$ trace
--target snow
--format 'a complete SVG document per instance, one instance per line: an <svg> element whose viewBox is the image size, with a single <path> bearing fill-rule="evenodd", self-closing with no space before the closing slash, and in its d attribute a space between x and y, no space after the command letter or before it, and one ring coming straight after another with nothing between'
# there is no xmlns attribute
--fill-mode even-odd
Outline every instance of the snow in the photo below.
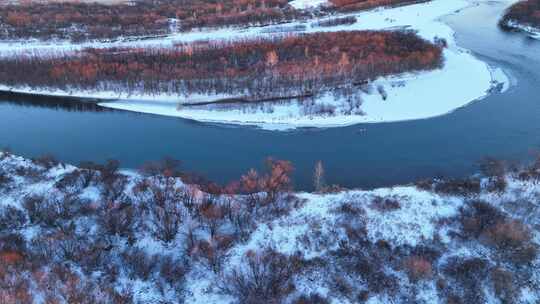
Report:
<svg viewBox="0 0 540 304"><path fill-rule="evenodd" d="M179 43L207 40L222 40L247 39L257 36L278 35L272 29L304 25L304 33L327 31L358 30L384 30L400 28L415 29L422 38L433 41L436 37L446 39L448 47L444 52L445 63L442 69L428 72L412 73L377 79L372 83L373 87L383 87L389 97L385 100L377 93L363 94L359 97L362 101L361 111L347 112L348 104L341 98L335 97L329 92L315 99L314 106L331 106L337 108L334 115L307 113L299 102L293 101L286 103L265 104L257 107L231 107L227 109L208 107L179 107L181 103L194 100L209 101L227 97L239 97L222 95L188 96L134 94L130 95L120 92L92 92L35 90L27 88L0 88L16 91L110 99L99 104L106 107L131 111L178 117L205 122L252 125L275 130L283 130L300 127L334 127L365 123L373 123L423 119L447 114L474 101L480 100L497 89L505 91L511 84L503 71L489 66L455 43L453 30L440 20L446 15L455 14L473 4L467 0L435 0L431 2L400 7L347 14L342 16L355 16L358 20L355 24L330 27L309 26L306 22L294 22L274 26L241 28L228 28L196 31L176 34L163 38L140 41L96 42L75 45L68 43L48 44L39 42L0 44L0 56L10 56L17 52L47 54L49 50L68 52L89 47L169 47ZM291 5L304 7L320 5L322 1L303 1L291 1ZM317 21L335 17L318 18Z"/></svg>
<svg viewBox="0 0 540 304"><path fill-rule="evenodd" d="M271 111L262 111L258 109L241 108L224 110L181 108L176 104L159 104L143 101L120 101L99 103L103 106L117 109L179 117L206 122L258 125L267 129L302 127L330 127L351 125L361 123L373 123L422 119L446 114L466 105L472 101L478 100L486 96L499 83L503 85L503 91L509 87L509 81L505 74L499 69L492 70L488 65L476 59L473 55L462 49L456 48L445 50L445 65L443 69L424 73L403 75L378 79L373 82L373 86L383 86L388 95L386 101L377 93L361 95L363 115L355 115L337 114L330 116L304 115L301 107L297 103L270 105ZM341 100L337 100L330 94L326 94L316 100L316 104L341 106L345 106Z"/></svg>
<svg viewBox="0 0 540 304"><path fill-rule="evenodd" d="M242 258L250 249L257 252L264 248L270 248L287 255L300 254L303 258L314 263L312 267L323 267L314 272L300 273L294 278L298 293L316 292L329 297L333 303L352 303L352 301L335 294L330 285L331 274L324 271L326 267L339 262L334 253L341 246L350 241L345 228L360 226L366 229L368 242L374 244L384 241L395 250L392 260L396 262L403 258L403 249L425 246L439 246L441 255L437 263L442 266L451 258L481 257L489 259L495 256L492 251L480 242L471 242L463 239L461 230L457 232L462 236L447 235L459 222L460 208L466 208L471 197L455 195L443 195L410 185L370 190L346 190L329 194L307 193L294 193L300 203L288 213L269 217L259 215L255 219L255 227L246 240L235 242L225 255L223 273L244 265ZM53 185L65 175L73 171L75 167L61 164L50 169L45 169L30 161L20 157L0 153L0 172L9 174L17 186L13 189L0 189L0 208L5 207L4 202L21 208L24 197L31 194L41 194L52 200L64 195ZM522 221L533 229L535 244L539 243L540 210L538 200L540 189L536 180L519 180L516 173L510 173L506 178L508 186L503 193L483 191L473 198L488 202L507 214ZM225 294L217 288L222 275L212 272L202 261L194 261L187 275L183 303L200 304L205 303L228 304L238 302L232 296ZM113 289L133 291L134 300L139 303L181 302L174 289L169 284L160 284L156 272L146 280L128 275L129 265L120 268L119 278L110 284ZM137 248L156 258L172 257L179 260L185 256L185 239L175 241L167 246L148 234L144 225L136 229L134 243L130 244L119 236L109 235L116 252ZM414 303L444 303L444 296L436 287L437 279L445 279L440 271L433 279L415 283L409 281L403 269L388 263L379 270L392 273L399 279L399 288L403 294L410 295L411 288L416 288ZM540 266L538 258L530 266L519 268L520 272L531 270L532 277L517 289L518 303L537 303L540 298L538 291L540 280L537 270ZM134 171L120 171L128 181L124 192L135 205L138 201L132 194L131 186L144 178ZM28 224L19 231L29 242L47 231L44 226ZM81 189L77 197L88 199L93 203L99 203L104 199L94 183L89 188ZM368 303L386 303L398 301L398 296L380 293L369 295ZM76 220L93 235L100 232L95 218L83 217ZM399 202L398 208L384 209L376 203L376 197L393 199ZM42 180L19 175L19 168L33 169L41 172ZM485 289L486 303L499 303L492 291ZM358 213L348 213L341 210L346 203L357 209ZM524 212L518 208L527 208L525 200L536 206ZM160 179L149 177L149 181L159 183ZM179 180L174 183L179 187L186 186ZM186 218L185 225L191 225ZM364 284L356 280L357 285Z"/></svg>
<svg viewBox="0 0 540 304"><path fill-rule="evenodd" d="M522 24L517 21L513 20L511 20L507 22L507 26L508 26L517 30L527 33L529 37L540 40L540 28L538 28L533 26Z"/></svg>
<svg viewBox="0 0 540 304"><path fill-rule="evenodd" d="M327 0L296 0L289 2L289 6L290 5L297 9L307 9L319 7L325 4L329 4Z"/></svg>
<svg viewBox="0 0 540 304"><path fill-rule="evenodd" d="M272 222L260 224L246 245L237 247L237 251L231 258L231 264L237 264L245 251L268 247L276 248L282 253L291 255L300 251L304 257L310 259L323 256L330 250L337 249L340 241L348 239L344 232L335 230L339 217L335 211L343 202L349 202L363 210L369 239L373 244L382 239L393 246L409 245L414 247L422 243L431 241L435 238L444 238L444 235L440 235L436 224L438 220L455 216L464 201L453 198L445 198L429 192L421 191L414 187L379 188L371 191L355 191L341 192L336 194L320 195L305 193L298 194L299 198L306 200L306 204L286 217ZM376 196L387 198L397 198L400 203L400 209L393 211L381 211L374 209L370 204ZM321 235L326 235L324 242L316 239Z"/></svg>

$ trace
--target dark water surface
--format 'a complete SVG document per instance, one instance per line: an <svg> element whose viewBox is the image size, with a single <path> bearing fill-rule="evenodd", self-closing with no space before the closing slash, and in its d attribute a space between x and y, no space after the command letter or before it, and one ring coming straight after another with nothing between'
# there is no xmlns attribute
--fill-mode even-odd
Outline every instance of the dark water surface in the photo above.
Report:
<svg viewBox="0 0 540 304"><path fill-rule="evenodd" d="M76 164L83 160L102 161L112 158L119 159L124 167L138 168L144 162L170 156L183 161L185 169L196 171L215 181L224 182L236 178L251 167L259 167L268 155L293 161L297 169L295 177L297 188L310 189L314 163L318 160L324 161L328 181L350 187L372 187L407 183L424 177L469 175L477 170L476 164L485 154L510 160L523 161L530 157L532 151L540 148L540 41L531 40L521 34L501 32L495 25L503 4L491 3L467 10L446 19L457 32L459 44L470 49L483 59L505 69L518 83L505 93L497 93L448 115L432 119L395 123L365 124L342 128L297 130L292 132L272 132L252 128L202 124L181 119L119 111L104 110L92 105L70 105L53 99L0 100L0 146L11 148L14 153L29 157L50 153L63 161Z"/></svg>

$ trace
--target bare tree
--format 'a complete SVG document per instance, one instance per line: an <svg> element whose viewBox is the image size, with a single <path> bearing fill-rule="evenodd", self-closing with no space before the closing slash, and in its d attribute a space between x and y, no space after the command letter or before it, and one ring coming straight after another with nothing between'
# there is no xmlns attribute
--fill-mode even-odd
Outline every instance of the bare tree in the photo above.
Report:
<svg viewBox="0 0 540 304"><path fill-rule="evenodd" d="M314 186L316 191L319 192L321 191L326 187L324 175L325 173L322 161L318 161L316 164L314 172Z"/></svg>

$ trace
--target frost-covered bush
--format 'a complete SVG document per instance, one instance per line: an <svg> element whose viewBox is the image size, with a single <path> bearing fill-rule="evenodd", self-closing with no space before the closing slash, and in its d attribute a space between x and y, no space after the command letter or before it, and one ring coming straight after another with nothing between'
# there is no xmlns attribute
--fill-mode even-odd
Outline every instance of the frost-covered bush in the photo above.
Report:
<svg viewBox="0 0 540 304"><path fill-rule="evenodd" d="M43 156L36 158L32 159L33 163L45 169L45 170L49 170L59 164L59 162L56 158L51 155L43 155Z"/></svg>
<svg viewBox="0 0 540 304"><path fill-rule="evenodd" d="M387 197L384 198L379 196L377 196L373 199L372 204L373 208L383 212L393 211L401 208L401 206L397 198Z"/></svg>
<svg viewBox="0 0 540 304"><path fill-rule="evenodd" d="M330 304L330 301L326 298L316 293L313 293L309 295L302 295L295 299L292 304Z"/></svg>
<svg viewBox="0 0 540 304"><path fill-rule="evenodd" d="M100 211L100 215L98 219L98 222L106 234L111 235L117 235L123 237L132 238L134 231L134 227L137 221L138 209L137 207L131 204L121 203L107 203Z"/></svg>
<svg viewBox="0 0 540 304"><path fill-rule="evenodd" d="M464 179L452 179L444 180L440 181L435 184L435 191L440 193L454 195L471 195L478 194L481 190L481 184L479 179L475 178L468 178Z"/></svg>
<svg viewBox="0 0 540 304"><path fill-rule="evenodd" d="M462 225L462 229L466 236L477 238L497 223L506 219L506 216L501 211L484 201L474 200L476 201L470 201L465 208L462 208L460 220Z"/></svg>
<svg viewBox="0 0 540 304"><path fill-rule="evenodd" d="M65 175L59 180L55 184L56 188L67 193L74 194L78 193L89 186L92 178L88 174L84 174L89 170L83 170L77 169Z"/></svg>
<svg viewBox="0 0 540 304"><path fill-rule="evenodd" d="M138 248L131 248L122 253L123 260L125 264L130 271L130 276L135 279L135 278L139 278L143 280L148 280L153 272L157 269L158 265L158 261L157 256L153 255L149 255L144 251Z"/></svg>
<svg viewBox="0 0 540 304"><path fill-rule="evenodd" d="M27 220L25 212L19 209L12 206L7 206L0 209L0 231L14 230L19 229L25 224Z"/></svg>
<svg viewBox="0 0 540 304"><path fill-rule="evenodd" d="M490 276L495 292L496 296L501 299L502 303L514 303L518 292L516 281L512 272L500 267L492 270Z"/></svg>
<svg viewBox="0 0 540 304"><path fill-rule="evenodd" d="M482 287L482 281L487 277L490 265L487 260L480 258L466 258L454 257L449 259L443 267L443 271L449 279L453 280L453 284L447 285L445 290L441 290L441 293L447 295L447 297L459 301L456 303L463 303L484 302L485 298Z"/></svg>
<svg viewBox="0 0 540 304"><path fill-rule="evenodd" d="M287 256L270 249L265 249L264 251L258 252L248 252L244 257L242 265L232 270L223 277L222 286L223 291L236 297L240 303L245 304L268 303L279 303L296 289L292 280L294 276L302 267L302 261L299 257L291 256Z"/></svg>
<svg viewBox="0 0 540 304"><path fill-rule="evenodd" d="M25 198L23 205L27 212L31 223L36 224L41 224L49 226L54 226L61 215L60 205L56 202L48 198L41 196L32 195Z"/></svg>
<svg viewBox="0 0 540 304"><path fill-rule="evenodd" d="M180 199L184 196L182 190L174 186L174 182L171 178L164 181L164 185L155 185L148 188L148 191L140 194L140 198L144 205L145 212L148 216L147 226L155 237L163 242L168 243L174 240L178 233L185 215L185 210Z"/></svg>
<svg viewBox="0 0 540 304"><path fill-rule="evenodd" d="M407 274L412 281L417 281L431 278L433 271L432 265L430 261L422 257L413 256L409 258L405 261L405 265Z"/></svg>
<svg viewBox="0 0 540 304"><path fill-rule="evenodd" d="M5 172L0 172L0 189L6 189L11 181L12 183L12 178Z"/></svg>
<svg viewBox="0 0 540 304"><path fill-rule="evenodd" d="M26 240L24 238L21 234L14 232L9 233L9 232L4 234L0 234L0 251L9 251L22 252L26 252L27 248Z"/></svg>
<svg viewBox="0 0 540 304"><path fill-rule="evenodd" d="M4 191L0 215L0 303L12 303L15 298L31 304L36 296L52 303L171 303L194 302L215 303L222 299L234 303L325 304L338 301L346 303L418 303L436 301L443 303L519 303L525 295L533 299L539 298L538 263L538 193L536 181L518 180L519 172L506 173L507 187L501 192L487 187L486 178L482 176L479 193L470 193L463 184L436 180L426 184L426 192L411 186L366 191L358 190L333 193L293 193L287 166L273 162L263 174L252 171L241 180L226 187L213 187L212 193L205 192L197 185L188 185L162 167L154 170L159 175L123 174L112 166L102 178L103 165L95 165L95 169L56 168L47 171L33 163L9 157L0 161L0 168L20 184ZM107 180L125 180L124 184L115 196L105 190ZM38 180L18 175L16 167L39 171ZM426 222L410 221L411 212L422 212ZM436 185L457 194L431 191ZM79 191L88 180L90 189Z"/></svg>
<svg viewBox="0 0 540 304"><path fill-rule="evenodd" d="M334 18L326 20L321 21L314 24L314 26L325 27L331 27L341 25L348 25L353 24L357 22L357 18L353 16L347 16L349 17Z"/></svg>

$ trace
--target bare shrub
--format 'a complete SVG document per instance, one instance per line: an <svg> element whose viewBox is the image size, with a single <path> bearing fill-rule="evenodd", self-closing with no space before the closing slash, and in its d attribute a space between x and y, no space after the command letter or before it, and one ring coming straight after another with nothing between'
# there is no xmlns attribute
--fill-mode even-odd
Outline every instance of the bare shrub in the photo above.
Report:
<svg viewBox="0 0 540 304"><path fill-rule="evenodd" d="M370 259L363 257L357 261L355 267L355 271L362 276L362 277L366 282L368 286L368 290L373 293L378 294L385 292L392 294L396 291L399 285L397 279L394 275L386 274L381 268L382 265L378 265L378 266L371 264L376 261L370 261Z"/></svg>
<svg viewBox="0 0 540 304"><path fill-rule="evenodd" d="M136 207L130 204L124 203L112 203L110 202L104 207L98 220L98 221L108 234L114 235L118 235L122 237L131 237L133 234L133 229L136 222L136 218L137 212Z"/></svg>
<svg viewBox="0 0 540 304"><path fill-rule="evenodd" d="M29 196L24 199L23 204L28 214L31 223L36 224L44 224L48 226L54 226L60 217L60 209L58 204L47 199L42 196Z"/></svg>
<svg viewBox="0 0 540 304"><path fill-rule="evenodd" d="M292 181L290 176L294 169L291 163L287 161L280 160L276 160L269 158L266 162L268 168L269 174L262 178L261 182L263 190L266 192L268 201L271 202L275 202L281 192L290 191L292 190Z"/></svg>
<svg viewBox="0 0 540 304"><path fill-rule="evenodd" d="M8 233L6 234L0 235L0 250L3 251L27 252L26 242L24 238L21 234L17 233Z"/></svg>
<svg viewBox="0 0 540 304"><path fill-rule="evenodd" d="M28 178L29 180L34 182L43 181L45 178L43 171L33 166L20 166L15 169L15 172L17 176Z"/></svg>
<svg viewBox="0 0 540 304"><path fill-rule="evenodd" d="M308 295L302 295L300 296L291 303L293 304L330 304L330 301L326 298L316 293L312 293Z"/></svg>
<svg viewBox="0 0 540 304"><path fill-rule="evenodd" d="M337 211L347 216L352 216L354 217L365 214L365 211L354 202L345 202L338 207Z"/></svg>
<svg viewBox="0 0 540 304"><path fill-rule="evenodd" d="M348 25L353 24L357 22L357 18L353 16L349 16L347 17L335 18L321 21L314 24L315 26L324 27L331 27L341 25Z"/></svg>
<svg viewBox="0 0 540 304"><path fill-rule="evenodd" d="M93 181L97 178L98 174L99 165L92 162L91 162L85 161L87 162L81 162L79 165L79 170L82 176L84 182L83 187L84 188L88 187L91 183Z"/></svg>
<svg viewBox="0 0 540 304"><path fill-rule="evenodd" d="M148 280L153 272L157 266L157 257L148 255L144 250L137 248L132 248L122 253L123 259L127 266L131 271L130 276L133 278L139 278L143 280Z"/></svg>
<svg viewBox="0 0 540 304"><path fill-rule="evenodd" d="M496 192L503 193L506 189L508 184L505 178L503 177L493 177L495 178L490 178L486 187L487 191L492 192Z"/></svg>
<svg viewBox="0 0 540 304"><path fill-rule="evenodd" d="M220 272L225 258L228 250L232 247L234 239L232 236L224 235L217 235L208 240L203 240L196 242L195 247L191 251L191 255L197 258L201 258L206 261L211 270L216 273Z"/></svg>
<svg viewBox="0 0 540 304"><path fill-rule="evenodd" d="M89 181L87 179L89 175L82 173L86 171L84 170L76 169L71 172L66 174L59 180L55 183L55 187L60 190L66 192L73 194L80 192L81 190L85 188L89 185Z"/></svg>
<svg viewBox="0 0 540 304"><path fill-rule="evenodd" d="M491 192L502 192L506 189L507 183L505 177L508 169L506 168L508 167L506 163L500 160L494 159L496 158L486 157L480 161L479 165L481 173L488 178L487 190Z"/></svg>
<svg viewBox="0 0 540 304"><path fill-rule="evenodd" d="M496 268L490 272L490 276L494 287L495 293L503 303L514 303L518 291L517 287L514 283L514 278L513 273L509 271L502 268Z"/></svg>
<svg viewBox="0 0 540 304"><path fill-rule="evenodd" d="M373 200L371 204L372 207L382 212L386 212L393 211L397 210L401 208L401 206L399 202L396 198L390 197L384 197L376 196Z"/></svg>
<svg viewBox="0 0 540 304"><path fill-rule="evenodd" d="M271 205L275 208L273 211L279 213L283 212L282 208L276 205L283 198L283 194L288 192L293 189L291 177L290 177L294 169L290 162L281 160L275 160L271 158L268 158L265 163L268 171L264 174L260 175L256 170L252 169L246 174L242 176L239 185L239 190L244 194L248 195L249 211L251 213L264 206Z"/></svg>
<svg viewBox="0 0 540 304"><path fill-rule="evenodd" d="M507 219L503 213L489 204L481 201L473 201L467 209L462 210L461 223L466 237L471 237L486 241L488 245L495 247L501 253L515 263L528 263L535 259L537 255L537 246L531 242L532 235L528 227L519 221Z"/></svg>
<svg viewBox="0 0 540 304"><path fill-rule="evenodd" d="M491 227L486 231L486 235L493 244L498 247L503 249L514 248L522 246L527 243L531 240L531 232L527 227L517 220L511 221L500 221Z"/></svg>
<svg viewBox="0 0 540 304"><path fill-rule="evenodd" d="M6 172L0 172L0 189L7 189L9 185L13 180Z"/></svg>
<svg viewBox="0 0 540 304"><path fill-rule="evenodd" d="M461 222L464 231L466 235L471 236L477 238L485 231L499 221L505 219L505 215L500 211L488 203L481 201L473 201L468 204L471 207L464 209L462 209Z"/></svg>
<svg viewBox="0 0 540 304"><path fill-rule="evenodd" d="M26 214L21 210L12 206L6 206L0 210L0 231L13 230L22 228L27 221Z"/></svg>
<svg viewBox="0 0 540 304"><path fill-rule="evenodd" d="M507 168L505 162L491 157L484 157L479 163L480 170L483 175L487 177L502 177L506 174Z"/></svg>
<svg viewBox="0 0 540 304"><path fill-rule="evenodd" d="M14 272L8 272L3 275L0 281L2 287L0 290L0 303L11 304L22 304L33 303L34 299L32 293L30 283L25 277L18 273Z"/></svg>
<svg viewBox="0 0 540 304"><path fill-rule="evenodd" d="M166 243L173 241L176 237L184 217L184 210L182 204L183 190L177 187L174 179L170 178L166 178L163 185L150 185L148 191L139 194L140 198L144 203L144 207L148 212L151 232L156 238Z"/></svg>
<svg viewBox="0 0 540 304"><path fill-rule="evenodd" d="M475 178L468 178L466 179L453 179L440 181L435 184L434 190L439 193L454 195L468 196L469 195L476 194L480 193L481 189L481 184L479 179Z"/></svg>
<svg viewBox="0 0 540 304"><path fill-rule="evenodd" d="M214 237L218 233L220 228L224 221L225 215L225 211L223 207L213 200L213 199L210 195L199 207L199 213L201 216L201 220L208 229L210 233L210 237Z"/></svg>
<svg viewBox="0 0 540 304"><path fill-rule="evenodd" d="M229 273L225 275L222 281L222 287L223 291L236 297L240 303L245 304L268 303L281 303L281 301L295 290L293 282L293 277L301 268L301 263L298 257L288 257L271 249L267 249L259 253L253 252L247 252L243 260L243 266L233 270Z"/></svg>
<svg viewBox="0 0 540 304"><path fill-rule="evenodd" d="M331 283L330 288L334 291L340 295L345 297L349 297L352 295L353 291L353 287L349 281L343 276L338 274L336 274L331 281Z"/></svg>
<svg viewBox="0 0 540 304"><path fill-rule="evenodd" d="M528 227L527 227L522 223L516 220L512 220L514 221L498 222L484 233L487 238L489 243L492 244L510 258L511 261L518 264L526 264L532 262L538 256L538 249L536 245L531 242L532 235Z"/></svg>
<svg viewBox="0 0 540 304"><path fill-rule="evenodd" d="M406 272L410 280L415 282L417 281L431 278L433 271L432 265L430 261L422 257L414 256L407 259L404 264Z"/></svg>
<svg viewBox="0 0 540 304"><path fill-rule="evenodd" d="M472 258L464 259L457 257L453 258L450 258L448 262L443 266L444 273L455 280L456 285L447 287L453 287L451 291L444 291L448 294L455 293L457 298L462 299L463 303L470 303L484 300L481 285L483 280L488 274L489 264L486 260L479 258Z"/></svg>
<svg viewBox="0 0 540 304"><path fill-rule="evenodd" d="M181 285L185 282L185 277L189 270L188 262L184 260L177 260L170 256L165 257L161 258L161 263L159 273L162 278L169 284L175 286Z"/></svg>
<svg viewBox="0 0 540 304"><path fill-rule="evenodd" d="M424 179L420 180L415 183L416 187L422 190L429 191L433 190L433 187L434 183L433 179Z"/></svg>
<svg viewBox="0 0 540 304"><path fill-rule="evenodd" d="M181 177L183 174L180 169L181 167L181 161L167 157L162 160L155 162L149 162L143 165L140 171L147 176L156 176L161 175L169 177Z"/></svg>
<svg viewBox="0 0 540 304"><path fill-rule="evenodd" d="M108 160L105 165L98 167L100 174L100 178L105 188L105 196L110 198L114 200L121 195L124 189L125 183L125 176L118 173L120 163L116 160Z"/></svg>
<svg viewBox="0 0 540 304"><path fill-rule="evenodd" d="M43 156L36 158L32 159L33 163L44 168L47 170L49 170L54 167L60 164L59 163L59 162L54 156L50 155L43 155Z"/></svg>

